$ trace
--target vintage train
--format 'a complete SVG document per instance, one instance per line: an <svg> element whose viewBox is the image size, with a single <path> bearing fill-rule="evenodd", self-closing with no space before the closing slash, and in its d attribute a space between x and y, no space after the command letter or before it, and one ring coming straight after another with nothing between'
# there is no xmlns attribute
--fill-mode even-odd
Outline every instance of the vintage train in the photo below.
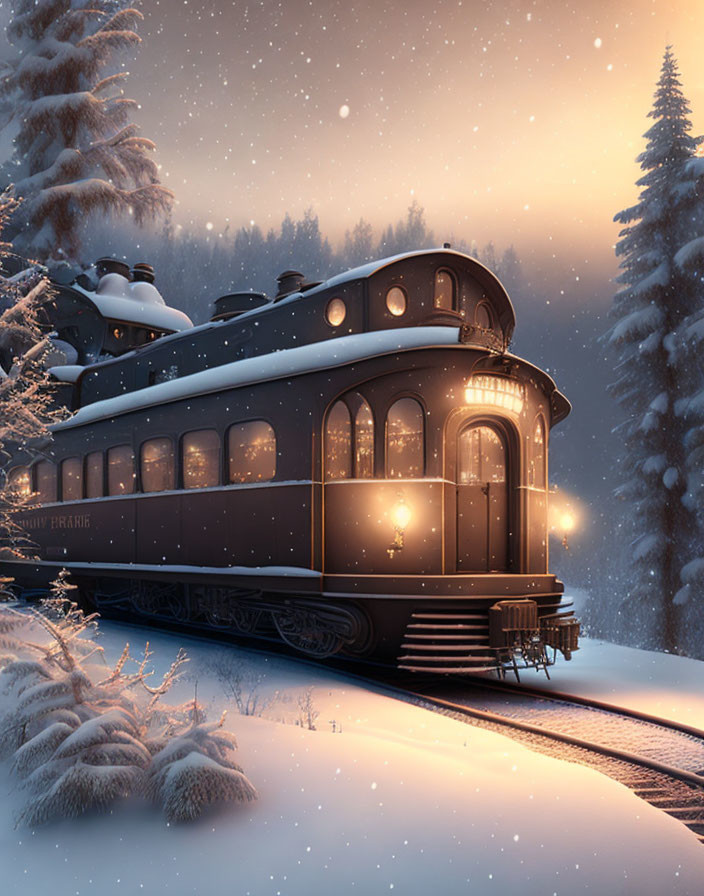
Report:
<svg viewBox="0 0 704 896"><path fill-rule="evenodd" d="M548 571L547 454L549 430L568 415L571 406L546 373L507 351L516 321L512 304L500 281L477 260L446 247L389 257L314 284L293 270L279 276L277 296L242 292L217 299L211 322L194 328L182 313L164 306L149 267L104 259L69 285L58 285L53 325L65 350L64 364L51 368L62 398L74 413L58 426L40 458L17 454L8 475L14 489L35 499L18 518L37 546L38 559L7 564L19 582L31 585L65 566L87 599L102 612L121 611L182 624L282 640L309 655L373 656L408 670L446 673L503 672L517 663L546 668L560 651L568 658L578 645L578 627L556 577Z"/></svg>

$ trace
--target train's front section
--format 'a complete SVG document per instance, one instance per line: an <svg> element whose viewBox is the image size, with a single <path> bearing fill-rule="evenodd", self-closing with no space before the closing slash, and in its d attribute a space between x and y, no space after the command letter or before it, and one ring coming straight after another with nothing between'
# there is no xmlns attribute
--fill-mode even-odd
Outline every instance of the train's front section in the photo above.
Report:
<svg viewBox="0 0 704 896"><path fill-rule="evenodd" d="M369 277L366 296L369 329L398 328L398 353L370 359L357 369L355 387L339 393L327 408L323 436L325 590L329 597L355 594L371 618L377 649L405 670L456 674L549 666L560 651L568 660L578 646L579 624L573 617L561 583L548 569L548 446L550 429L566 417L571 407L547 374L507 351L515 320L510 300L497 278L472 258L448 251L415 254L381 267Z"/></svg>

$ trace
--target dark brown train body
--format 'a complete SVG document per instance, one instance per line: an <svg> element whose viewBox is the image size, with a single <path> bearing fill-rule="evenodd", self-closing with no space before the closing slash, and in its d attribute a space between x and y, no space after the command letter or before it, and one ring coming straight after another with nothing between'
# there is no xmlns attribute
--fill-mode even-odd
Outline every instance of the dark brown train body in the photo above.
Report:
<svg viewBox="0 0 704 896"><path fill-rule="evenodd" d="M563 585L548 571L547 450L549 430L569 413L569 404L544 372L507 352L514 324L513 308L500 282L475 260L447 249L388 258L315 285L288 271L276 300L247 293L218 300L214 322L164 337L129 353L62 375L77 413L57 428L46 459L32 464L19 454L9 475L25 488L39 492L41 505L25 511L21 521L37 544L41 562L13 565L13 573L26 582L64 565L98 607L265 637L278 636L307 653L374 655L406 668L456 672L504 668L516 660L536 666L553 660L547 649L576 650L577 625L562 598Z"/></svg>

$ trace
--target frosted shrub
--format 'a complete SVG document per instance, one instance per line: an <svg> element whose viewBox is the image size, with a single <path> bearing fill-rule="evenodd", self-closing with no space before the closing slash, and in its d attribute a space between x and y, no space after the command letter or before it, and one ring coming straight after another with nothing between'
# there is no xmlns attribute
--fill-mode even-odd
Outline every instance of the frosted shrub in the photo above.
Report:
<svg viewBox="0 0 704 896"><path fill-rule="evenodd" d="M0 759L8 760L27 798L17 823L32 825L110 807L118 800L145 794L163 806L169 820L185 820L197 817L212 804L255 799L256 792L232 757L236 745L234 737L222 729L222 723L207 725L197 702L171 708L162 700L180 674L186 658L182 650L157 687L149 686L146 668L151 655L148 648L134 672L125 671L131 661L127 644L113 669L106 666L101 649L93 640L97 630L96 615L86 616L68 597L72 587L63 572L52 585L51 597L42 602L42 610L23 614L0 604Z"/></svg>
<svg viewBox="0 0 704 896"><path fill-rule="evenodd" d="M216 724L200 722L196 711L194 721L188 730L173 738L153 756L146 792L153 801L161 805L169 822L181 822L195 819L211 806L232 802L247 802L257 798L256 790L232 757L236 747L235 737L222 729L224 717Z"/></svg>

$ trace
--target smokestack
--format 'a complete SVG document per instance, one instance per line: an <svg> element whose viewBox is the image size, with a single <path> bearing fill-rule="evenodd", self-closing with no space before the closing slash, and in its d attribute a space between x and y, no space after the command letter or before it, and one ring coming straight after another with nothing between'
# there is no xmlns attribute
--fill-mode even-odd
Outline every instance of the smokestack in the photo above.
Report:
<svg viewBox="0 0 704 896"><path fill-rule="evenodd" d="M274 300L275 301L293 293L300 291L304 281L304 275L297 271L289 270L280 274L277 278L278 290Z"/></svg>

